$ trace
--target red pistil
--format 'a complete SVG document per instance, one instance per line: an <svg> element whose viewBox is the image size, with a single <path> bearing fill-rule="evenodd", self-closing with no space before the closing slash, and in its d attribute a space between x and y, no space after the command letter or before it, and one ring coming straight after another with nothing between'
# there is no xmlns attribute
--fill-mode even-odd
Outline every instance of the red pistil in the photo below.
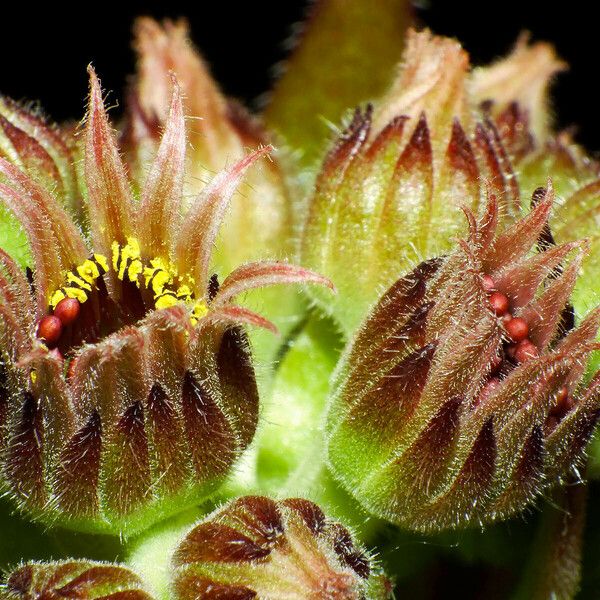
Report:
<svg viewBox="0 0 600 600"><path fill-rule="evenodd" d="M514 353L514 357L517 362L522 363L526 362L530 360L539 356L539 351L537 347L528 339L524 339L517 344Z"/></svg>
<svg viewBox="0 0 600 600"><path fill-rule="evenodd" d="M500 292L496 291L490 294L489 301L491 306L494 312L497 316L501 316L508 312L509 306L509 300L505 293Z"/></svg>
<svg viewBox="0 0 600 600"><path fill-rule="evenodd" d="M56 305L54 310L54 314L62 323L65 326L72 324L77 318L80 312L80 304L78 300L73 298L65 298Z"/></svg>
<svg viewBox="0 0 600 600"><path fill-rule="evenodd" d="M57 317L53 315L46 315L39 321L37 332L37 336L45 342L49 346L54 346L60 338L63 326L61 320Z"/></svg>
<svg viewBox="0 0 600 600"><path fill-rule="evenodd" d="M512 341L516 343L520 342L524 340L528 337L529 332L529 328L527 322L523 318L519 317L515 317L509 319L505 324L505 328L508 334Z"/></svg>

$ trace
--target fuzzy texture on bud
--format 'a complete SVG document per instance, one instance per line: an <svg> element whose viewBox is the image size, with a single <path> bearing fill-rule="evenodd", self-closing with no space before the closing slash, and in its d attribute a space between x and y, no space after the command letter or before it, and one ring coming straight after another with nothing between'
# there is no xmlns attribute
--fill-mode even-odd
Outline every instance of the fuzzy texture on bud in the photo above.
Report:
<svg viewBox="0 0 600 600"><path fill-rule="evenodd" d="M550 221L552 232L557 242L564 243L577 238L588 239L589 250L582 265L582 270L572 297L572 301L578 313L583 313L598 302L597 280L600 275L600 233L597 225L600 213L600 163L587 155L583 149L575 144L570 133L565 131L545 140L538 137L530 123L530 112L517 103L511 103L500 112L494 111L494 105L489 106L489 114L495 114L494 121L518 175L522 189L533 189L543 185L547 176L551 175L557 196L556 206Z"/></svg>
<svg viewBox="0 0 600 600"><path fill-rule="evenodd" d="M248 496L233 501L218 510L192 529L179 544L173 559L174 574L173 589L177 600L188 600L192 598L224 598L274 600L285 598L292 600L358 600L364 598L371 600L385 599L390 596L391 586L365 551L353 541L353 537L343 525L327 518L320 508L308 500L297 498L276 501L266 497Z"/></svg>
<svg viewBox="0 0 600 600"><path fill-rule="evenodd" d="M56 126L50 125L41 114L0 95L0 158L5 159L25 171L42 186L53 190L63 205L67 206L76 219L80 219L83 215L81 207L81 195L78 187L71 146L72 138ZM6 209L0 205L0 236L3 246L19 264L24 266L30 259L30 254L25 233L16 218L9 214L4 214Z"/></svg>
<svg viewBox="0 0 600 600"><path fill-rule="evenodd" d="M182 99L177 82L173 78L171 104L165 129L140 194L133 194L103 103L99 81L90 67L90 99L84 135L84 178L89 229L83 233L59 197L8 160L0 158L0 199L23 225L31 249L34 266L29 279L5 252L0 255L0 486L19 508L44 521L86 530L130 534L211 494L230 472L234 463L253 438L258 416L258 394L244 324L275 330L269 320L231 301L248 290L279 283L328 282L312 272L281 262L244 263L220 282L210 273L213 245L230 199L246 171L270 149L261 148L218 174L189 205L183 202L186 137ZM65 300L79 302L79 310L64 311Z"/></svg>
<svg viewBox="0 0 600 600"><path fill-rule="evenodd" d="M113 564L78 560L45 563L28 563L12 571L8 577L4 591L0 587L0 599L5 600L29 600L69 598L81 600L151 600L152 596L146 592L140 578L125 567Z"/></svg>
<svg viewBox="0 0 600 600"><path fill-rule="evenodd" d="M404 60L396 82L385 97L363 111L357 109L347 129L336 141L325 159L309 204L301 240L301 256L303 263L327 275L342 292L333 300L316 291L313 296L323 309L334 316L348 335L352 333L380 294L401 274L428 257L447 251L456 237L466 230L461 208L467 206L476 214L485 201L488 190L495 194L502 209L502 221L518 216L521 206L520 188L511 162L494 120L484 113L476 123L474 101L468 94L469 61L459 43L424 32L410 33Z"/></svg>
<svg viewBox="0 0 600 600"><path fill-rule="evenodd" d="M428 532L447 528L491 522L512 515L536 499L542 490L557 482L581 461L600 408L600 378L594 378L587 388L582 381L600 321L600 310L592 311L575 330L569 300L582 260L582 244L543 245L554 194L550 188L538 191L531 213L502 230L498 225L498 203L492 194L479 222L467 209L469 233L448 256L426 261L390 287L361 326L340 364L334 386L334 393L328 417L329 459L337 479L371 512L408 528ZM519 342L511 338L508 325L513 318L523 318L527 328L519 327Z"/></svg>

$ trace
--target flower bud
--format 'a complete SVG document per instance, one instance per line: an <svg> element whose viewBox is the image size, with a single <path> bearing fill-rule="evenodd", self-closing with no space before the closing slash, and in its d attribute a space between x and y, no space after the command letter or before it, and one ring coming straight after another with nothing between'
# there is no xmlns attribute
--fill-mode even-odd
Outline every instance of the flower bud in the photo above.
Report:
<svg viewBox="0 0 600 600"><path fill-rule="evenodd" d="M351 334L381 292L402 274L425 258L447 251L454 238L465 231L461 207L467 207L476 212L483 203L488 189L497 196L502 219L515 218L521 207L520 190L508 155L493 120L484 116L479 124L473 122L474 107L468 93L468 56L456 42L424 32L410 34L404 60L396 83L381 101L363 111L357 110L351 123L335 143L325 159L310 201L302 235L301 252L302 262L329 276L341 292L334 300L315 291L314 297L327 312L332 312L347 334Z"/></svg>
<svg viewBox="0 0 600 600"><path fill-rule="evenodd" d="M145 591L140 578L124 566L101 562L69 560L44 563L33 562L24 564L11 572L7 579L5 593L0 595L7 600L32 600L40 598L75 598L83 600L98 598L126 598L130 600L151 600L151 595Z"/></svg>
<svg viewBox="0 0 600 600"><path fill-rule="evenodd" d="M275 600L279 598L302 599L344 599L351 600L389 598L391 591L390 581L385 578L364 549L356 545L351 534L343 525L327 518L319 507L310 501L299 498L276 501L266 497L248 496L228 503L193 528L178 545L173 558L173 587L175 598L182 599L213 597Z"/></svg>
<svg viewBox="0 0 600 600"><path fill-rule="evenodd" d="M596 216L600 211L600 164L586 155L583 150L574 143L569 134L565 132L524 156L518 165L521 172L521 180L532 188L543 184L544 173L551 173L556 183L559 201L551 221L552 233L557 242L563 243L578 238L586 238L589 243L589 251L582 265L582 272L573 294L572 302L579 315L598 302L598 278L600 274L600 239L596 225Z"/></svg>
<svg viewBox="0 0 600 600"><path fill-rule="evenodd" d="M528 116L531 121L532 134L543 143L550 137L551 113L548 100L548 88L556 74L567 69L567 64L557 58L554 48L550 44L542 42L530 44L528 34L521 34L511 54L490 65L474 69L471 80L471 92L476 102L491 102L491 108L494 116L501 114L511 103L517 103Z"/></svg>
<svg viewBox="0 0 600 600"><path fill-rule="evenodd" d="M530 121L530 111L515 102L511 102L500 111L494 111L494 105L489 108L488 115L494 114L495 127L518 175L520 188L524 190L535 190L545 185L547 177L551 175L557 198L556 207L550 221L552 241L562 243L585 238L589 244L587 254L582 264L582 271L572 295L572 302L577 314L582 314L598 302L598 289L597 282L600 271L600 242L594 217L600 209L599 195L600 185L600 163L588 156L583 149L574 142L570 133L565 131L544 139L537 136ZM522 201L522 208L526 208L527 202Z"/></svg>
<svg viewBox="0 0 600 600"><path fill-rule="evenodd" d="M582 243L542 246L554 195L550 186L528 215L504 228L499 227L498 203L492 194L479 221L466 209L470 232L449 255L423 262L386 291L361 326L344 355L335 380L327 427L329 459L337 480L371 512L407 528L428 532L508 518L531 503L545 488L557 482L580 463L600 409L600 378L596 377L586 388L582 381L600 321L600 309L591 312L575 330L569 300L582 261ZM510 337L508 323L517 317L527 324L527 337L516 342ZM507 299L501 310L490 302L493 293Z"/></svg>

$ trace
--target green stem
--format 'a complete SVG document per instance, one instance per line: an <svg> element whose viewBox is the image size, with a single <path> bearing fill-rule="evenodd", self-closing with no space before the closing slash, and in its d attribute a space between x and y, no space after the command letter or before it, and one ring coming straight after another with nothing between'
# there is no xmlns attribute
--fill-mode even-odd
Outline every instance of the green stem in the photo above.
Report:
<svg viewBox="0 0 600 600"><path fill-rule="evenodd" d="M199 507L195 507L179 514L174 518L158 524L143 534L130 544L126 562L142 579L148 589L156 600L168 600L172 597L170 592L171 572L171 558L178 544L186 533L207 511Z"/></svg>

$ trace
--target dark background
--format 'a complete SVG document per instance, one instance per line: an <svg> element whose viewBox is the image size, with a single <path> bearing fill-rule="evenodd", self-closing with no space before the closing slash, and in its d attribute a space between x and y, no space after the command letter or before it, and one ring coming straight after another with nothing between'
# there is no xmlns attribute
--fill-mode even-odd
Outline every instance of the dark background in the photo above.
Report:
<svg viewBox="0 0 600 600"><path fill-rule="evenodd" d="M4 5L0 11L0 92L18 99L40 100L47 113L57 120L81 117L87 88L85 65L93 62L113 102L119 99L128 74L133 73L134 63L130 44L132 19L137 15L147 14L157 17L186 16L190 23L194 40L212 66L213 72L227 93L255 106L259 95L268 88L273 79L272 66L286 56L285 43L294 25L305 12L306 0L226 1L114 2L91 0L77 3L70 9L55 2L45 4L43 8L18 0L10 3L10 14ZM594 152L600 150L600 120L597 116L599 100L598 65L600 30L594 15L593 2L544 3L524 0L509 0L472 3L461 0L420 0L415 10L419 21L439 33L458 37L470 53L474 64L481 64L507 52L522 29L529 29L535 38L553 41L563 59L570 63L571 70L561 76L554 88L558 126L578 125L578 139Z"/></svg>

